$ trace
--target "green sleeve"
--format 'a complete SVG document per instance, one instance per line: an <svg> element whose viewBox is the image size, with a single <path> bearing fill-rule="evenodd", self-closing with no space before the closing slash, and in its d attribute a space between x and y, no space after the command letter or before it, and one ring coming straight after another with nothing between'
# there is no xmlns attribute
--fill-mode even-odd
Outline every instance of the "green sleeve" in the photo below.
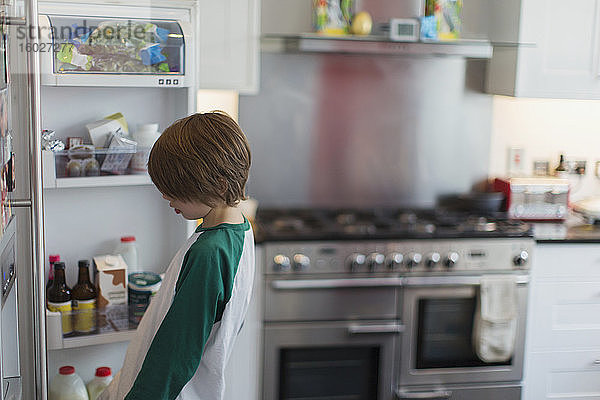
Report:
<svg viewBox="0 0 600 400"><path fill-rule="evenodd" d="M221 268L225 258L219 249L205 249L201 246L192 246L186 255L179 276L173 301L151 344L140 371L132 388L124 400L174 400L195 373L200 363L205 345L215 322L220 320L225 301L225 292Z"/></svg>

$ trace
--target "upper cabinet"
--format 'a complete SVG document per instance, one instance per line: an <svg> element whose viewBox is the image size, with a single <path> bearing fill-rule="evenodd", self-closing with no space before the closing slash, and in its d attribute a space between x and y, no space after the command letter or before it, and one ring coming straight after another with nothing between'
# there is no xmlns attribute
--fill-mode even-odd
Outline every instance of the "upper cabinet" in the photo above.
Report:
<svg viewBox="0 0 600 400"><path fill-rule="evenodd" d="M260 9L260 0L222 0L216 1L198 0L198 30L197 34L198 46L198 77L199 87L203 89L233 89L245 94L252 94L257 92L259 87L259 69Z"/></svg>
<svg viewBox="0 0 600 400"><path fill-rule="evenodd" d="M494 54L488 69L487 89L489 93L525 97L587 99L600 99L600 0L578 0L567 2L560 0L509 0L490 2L490 11L489 35L494 45Z"/></svg>

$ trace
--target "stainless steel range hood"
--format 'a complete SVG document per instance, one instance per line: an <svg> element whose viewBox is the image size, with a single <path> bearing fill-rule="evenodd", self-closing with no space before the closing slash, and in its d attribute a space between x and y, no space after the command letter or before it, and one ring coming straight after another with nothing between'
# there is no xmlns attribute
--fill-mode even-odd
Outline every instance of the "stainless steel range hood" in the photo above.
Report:
<svg viewBox="0 0 600 400"><path fill-rule="evenodd" d="M330 37L312 34L300 34L296 35L264 35L262 42L263 51L280 52L338 53L353 54L429 56L449 56L480 59L488 59L492 57L493 48L489 40L468 40L448 41L394 42L378 36L350 36Z"/></svg>

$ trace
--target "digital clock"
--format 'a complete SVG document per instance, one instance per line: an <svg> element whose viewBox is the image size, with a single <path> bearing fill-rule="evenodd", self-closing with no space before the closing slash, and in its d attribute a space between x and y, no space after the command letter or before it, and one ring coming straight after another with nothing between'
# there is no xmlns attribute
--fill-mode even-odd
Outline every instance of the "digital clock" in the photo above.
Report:
<svg viewBox="0 0 600 400"><path fill-rule="evenodd" d="M418 41L419 37L419 23L417 19L395 18L390 20L389 27L389 38L391 41L406 42L414 42Z"/></svg>

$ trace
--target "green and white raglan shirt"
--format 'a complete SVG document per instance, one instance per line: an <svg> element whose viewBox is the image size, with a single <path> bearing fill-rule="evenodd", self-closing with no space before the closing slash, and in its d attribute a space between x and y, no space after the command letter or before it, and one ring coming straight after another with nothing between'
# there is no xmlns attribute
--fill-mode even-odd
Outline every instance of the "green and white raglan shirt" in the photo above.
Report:
<svg viewBox="0 0 600 400"><path fill-rule="evenodd" d="M222 224L209 228L199 227L177 253L168 268L160 290L152 300L127 351L123 367L98 399L105 400L217 400L223 399L225 367L236 337L242 325L251 296L255 268L253 232L246 218L241 224Z"/></svg>

